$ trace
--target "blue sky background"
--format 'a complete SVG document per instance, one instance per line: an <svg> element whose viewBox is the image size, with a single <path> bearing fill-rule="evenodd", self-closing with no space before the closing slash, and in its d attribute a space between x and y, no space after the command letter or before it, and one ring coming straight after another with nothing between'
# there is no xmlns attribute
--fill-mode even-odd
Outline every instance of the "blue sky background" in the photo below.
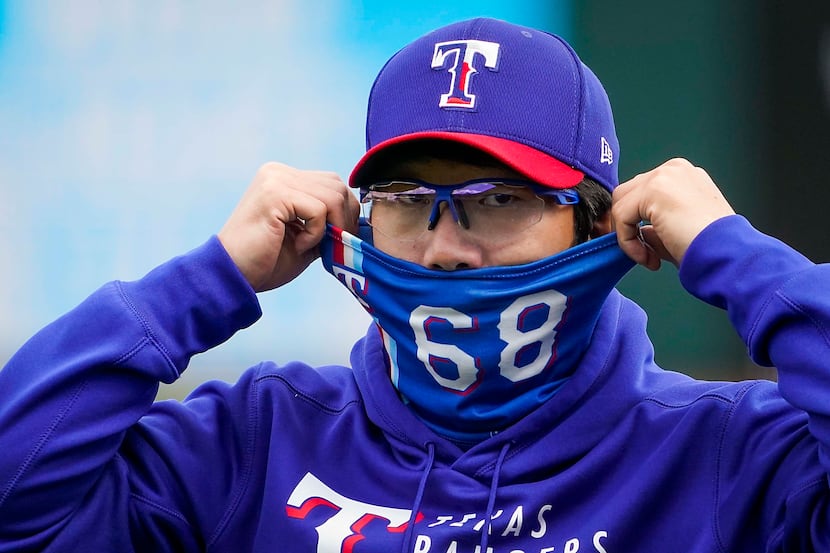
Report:
<svg viewBox="0 0 830 553"><path fill-rule="evenodd" d="M364 149L363 126L367 93L378 69L397 49L422 33L455 20L480 15L498 17L568 35L568 2L531 1L459 3L435 2L301 2L293 0L227 2L203 1L36 0L0 3L0 365L29 336L110 279L136 279L164 260L197 246L218 230L262 162L275 160L306 169L333 170L345 178ZM299 358L313 364L346 362L351 344L364 332L369 320L354 300L317 262L299 279L279 291L261 295L264 319L223 346L195 358L182 384L189 387L206 378L235 379L242 370L266 358L281 362Z"/></svg>

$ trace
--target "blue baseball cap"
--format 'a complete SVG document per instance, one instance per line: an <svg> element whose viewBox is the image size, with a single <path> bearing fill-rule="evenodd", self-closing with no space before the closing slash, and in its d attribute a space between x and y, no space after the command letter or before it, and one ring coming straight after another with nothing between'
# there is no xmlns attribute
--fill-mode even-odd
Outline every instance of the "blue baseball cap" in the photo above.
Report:
<svg viewBox="0 0 830 553"><path fill-rule="evenodd" d="M424 139L449 140L479 149L537 183L557 189L574 187L587 175L612 191L618 184L619 146L609 99L599 80L562 38L546 32L489 18L479 18L451 24L425 35L399 50L380 71L370 92L366 126L366 153L357 163L349 179L351 186L360 187L375 155L394 145Z"/></svg>

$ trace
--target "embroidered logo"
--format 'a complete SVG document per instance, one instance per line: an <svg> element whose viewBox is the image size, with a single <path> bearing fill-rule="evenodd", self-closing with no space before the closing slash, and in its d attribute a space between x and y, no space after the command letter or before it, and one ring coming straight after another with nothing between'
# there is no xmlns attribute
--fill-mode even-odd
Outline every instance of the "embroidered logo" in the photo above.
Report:
<svg viewBox="0 0 830 553"><path fill-rule="evenodd" d="M600 163L606 163L610 165L613 163L613 151L610 145L607 140L603 137L601 137L601 148Z"/></svg>
<svg viewBox="0 0 830 553"><path fill-rule="evenodd" d="M484 67L492 71L497 71L500 44L478 40L459 40L437 43L436 42L431 67L436 70L445 69L452 75L449 91L440 97L439 106L446 108L454 108L475 109L476 95L471 92L470 87L473 75L478 72L475 64L483 57ZM477 53L481 58L475 57Z"/></svg>

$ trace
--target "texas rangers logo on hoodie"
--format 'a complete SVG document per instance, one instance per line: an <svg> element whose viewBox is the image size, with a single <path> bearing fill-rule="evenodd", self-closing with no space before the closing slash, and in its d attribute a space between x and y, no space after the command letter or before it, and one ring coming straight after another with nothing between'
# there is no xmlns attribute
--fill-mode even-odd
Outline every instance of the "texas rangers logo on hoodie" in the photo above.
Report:
<svg viewBox="0 0 830 553"><path fill-rule="evenodd" d="M405 540L404 550L415 553L504 553L520 551L546 553L611 553L608 530L604 528L570 529L564 535L561 528L556 528L554 507L550 502L532 505L512 504L498 509L489 517L473 510L449 512L428 516L419 511L413 518L410 510L377 505L340 494L312 473L306 473L292 491L285 507L285 513L296 529L313 527L317 538L316 553L357 553L361 551L399 550L400 540ZM492 547L477 545L473 548L470 543L480 543L486 534L498 544ZM411 532L406 532L411 522L415 522Z"/></svg>
<svg viewBox="0 0 830 553"><path fill-rule="evenodd" d="M500 47L498 43L476 40L457 40L435 44L431 67L437 70L446 70L452 76L448 92L440 96L439 106L445 108L454 108L475 109L476 96L471 90L472 77L478 72L476 64L482 61L483 67L497 72Z"/></svg>

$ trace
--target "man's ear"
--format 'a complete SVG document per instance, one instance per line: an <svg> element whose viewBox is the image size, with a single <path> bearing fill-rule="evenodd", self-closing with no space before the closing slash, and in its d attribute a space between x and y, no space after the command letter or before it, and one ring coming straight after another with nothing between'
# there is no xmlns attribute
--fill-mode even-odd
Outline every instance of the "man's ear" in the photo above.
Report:
<svg viewBox="0 0 830 553"><path fill-rule="evenodd" d="M611 217L611 211L609 208L605 213L598 218L595 222L590 233L590 238L595 238L610 233L613 229Z"/></svg>

